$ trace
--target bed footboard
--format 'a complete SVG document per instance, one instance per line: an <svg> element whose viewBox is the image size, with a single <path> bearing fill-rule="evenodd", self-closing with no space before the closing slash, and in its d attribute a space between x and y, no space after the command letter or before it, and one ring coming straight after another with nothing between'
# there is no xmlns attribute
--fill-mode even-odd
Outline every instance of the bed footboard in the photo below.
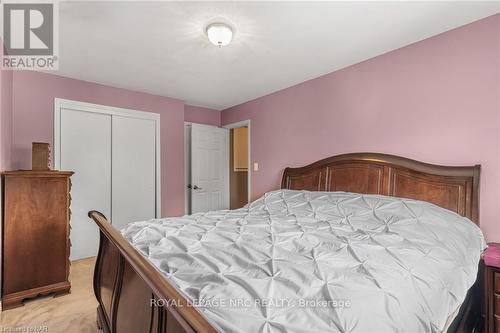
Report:
<svg viewBox="0 0 500 333"><path fill-rule="evenodd" d="M208 321L193 307L189 305L188 301L107 221L104 215L96 211L90 211L88 215L93 219L100 229L100 245L94 273L94 293L99 304L97 311L97 326L105 332L129 333L145 332L156 333L199 332L217 332Z"/></svg>

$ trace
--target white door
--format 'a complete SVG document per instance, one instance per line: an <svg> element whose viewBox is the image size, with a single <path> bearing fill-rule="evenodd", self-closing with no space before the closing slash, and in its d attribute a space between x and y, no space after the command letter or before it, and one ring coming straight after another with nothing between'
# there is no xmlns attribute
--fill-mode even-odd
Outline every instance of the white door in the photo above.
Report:
<svg viewBox="0 0 500 333"><path fill-rule="evenodd" d="M112 117L112 213L113 225L117 228L121 228L130 222L156 218L156 132L154 120L117 116Z"/></svg>
<svg viewBox="0 0 500 333"><path fill-rule="evenodd" d="M103 213L106 217L110 218L111 206L111 116L107 115L65 108L60 110L60 164L59 169L74 171L75 173L71 178L72 184L71 195L72 199L71 206L71 231L70 235L71 243L71 260L95 256L98 250L99 238L98 228L87 216L88 210L97 210Z"/></svg>
<svg viewBox="0 0 500 333"><path fill-rule="evenodd" d="M191 131L191 209L192 213L203 212L229 208L229 160L228 139L229 133L227 129L212 126L196 124L192 124Z"/></svg>

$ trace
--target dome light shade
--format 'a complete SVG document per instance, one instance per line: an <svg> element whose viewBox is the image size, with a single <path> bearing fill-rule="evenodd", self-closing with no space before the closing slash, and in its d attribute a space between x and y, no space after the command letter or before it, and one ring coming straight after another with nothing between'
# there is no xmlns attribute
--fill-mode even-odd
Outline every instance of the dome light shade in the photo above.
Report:
<svg viewBox="0 0 500 333"><path fill-rule="evenodd" d="M228 25L221 23L215 23L208 25L206 31L209 41L213 44L220 47L228 45L231 42L233 33L232 29Z"/></svg>

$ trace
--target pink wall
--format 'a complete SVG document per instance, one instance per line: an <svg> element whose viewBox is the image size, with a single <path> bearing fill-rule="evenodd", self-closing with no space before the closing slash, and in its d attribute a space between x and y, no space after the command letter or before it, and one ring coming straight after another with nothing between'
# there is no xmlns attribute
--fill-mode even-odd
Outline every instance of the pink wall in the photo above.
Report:
<svg viewBox="0 0 500 333"><path fill-rule="evenodd" d="M53 75L29 71L1 72L2 101L1 106L1 162L0 166L4 169L31 169L31 141L53 142L53 127L54 97L153 112L161 114L162 196L162 214L170 216L181 215L184 211L184 169L183 128L184 120L193 122L220 126L220 111L186 105L181 101L174 99L121 89Z"/></svg>
<svg viewBox="0 0 500 333"><path fill-rule="evenodd" d="M432 163L451 165L472 165L478 163L482 165L481 186L481 225L489 241L500 241L500 110L500 14L485 19L318 78L222 111L222 125L251 118L251 148L252 160L259 163L260 171L252 173L252 193L253 199L267 191L278 188L283 169L287 166L301 166L328 156L351 152L369 151L390 153Z"/></svg>
<svg viewBox="0 0 500 333"><path fill-rule="evenodd" d="M184 214L184 150L183 145L184 103L179 100L126 90L48 74L26 71L15 71L13 79L13 88L12 95L13 107L12 168L17 169L26 169L31 168L31 141L53 142L53 125L54 97L158 113L161 115L161 175L162 215L174 216Z"/></svg>
<svg viewBox="0 0 500 333"><path fill-rule="evenodd" d="M11 168L11 155L12 133L12 85L13 71L0 71L0 122L0 170L7 170Z"/></svg>
<svg viewBox="0 0 500 333"><path fill-rule="evenodd" d="M12 85L13 71L8 71L0 70L0 171L11 169L11 155L12 133ZM4 48L0 39L0 48Z"/></svg>
<svg viewBox="0 0 500 333"><path fill-rule="evenodd" d="M184 119L186 122L190 122L211 125L216 126L220 126L221 118L221 112L217 110L207 108L188 105L185 105L184 112Z"/></svg>

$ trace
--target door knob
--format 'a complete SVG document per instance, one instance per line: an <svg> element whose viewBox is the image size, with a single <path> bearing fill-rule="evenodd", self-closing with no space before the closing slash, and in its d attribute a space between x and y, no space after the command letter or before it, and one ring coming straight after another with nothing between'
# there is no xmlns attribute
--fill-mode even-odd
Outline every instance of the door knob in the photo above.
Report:
<svg viewBox="0 0 500 333"><path fill-rule="evenodd" d="M194 185L193 189L197 190L201 190L203 188L196 186L198 185Z"/></svg>

